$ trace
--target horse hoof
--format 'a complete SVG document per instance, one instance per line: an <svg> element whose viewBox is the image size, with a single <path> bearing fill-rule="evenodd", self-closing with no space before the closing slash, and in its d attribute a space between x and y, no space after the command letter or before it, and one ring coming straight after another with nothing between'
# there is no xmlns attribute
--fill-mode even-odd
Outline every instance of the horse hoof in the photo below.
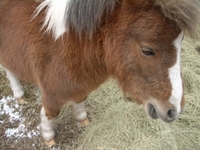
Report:
<svg viewBox="0 0 200 150"><path fill-rule="evenodd" d="M18 103L22 105L26 103L24 102L26 102L24 98L21 98L17 99Z"/></svg>
<svg viewBox="0 0 200 150"><path fill-rule="evenodd" d="M81 121L80 122L81 125L86 126L89 124L89 119L87 117L85 120Z"/></svg>
<svg viewBox="0 0 200 150"><path fill-rule="evenodd" d="M52 140L44 141L45 143L49 148L56 144L56 143L54 139L50 139Z"/></svg>

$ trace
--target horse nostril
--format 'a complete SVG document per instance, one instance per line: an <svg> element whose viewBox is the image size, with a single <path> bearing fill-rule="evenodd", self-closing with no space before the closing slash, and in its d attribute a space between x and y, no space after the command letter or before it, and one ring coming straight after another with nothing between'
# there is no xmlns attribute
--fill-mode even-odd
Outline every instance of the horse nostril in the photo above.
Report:
<svg viewBox="0 0 200 150"><path fill-rule="evenodd" d="M149 103L148 106L149 115L154 119L158 119L158 117L155 107L153 105Z"/></svg>
<svg viewBox="0 0 200 150"><path fill-rule="evenodd" d="M177 114L177 111L174 109L169 109L167 113L168 117L171 119L175 118Z"/></svg>

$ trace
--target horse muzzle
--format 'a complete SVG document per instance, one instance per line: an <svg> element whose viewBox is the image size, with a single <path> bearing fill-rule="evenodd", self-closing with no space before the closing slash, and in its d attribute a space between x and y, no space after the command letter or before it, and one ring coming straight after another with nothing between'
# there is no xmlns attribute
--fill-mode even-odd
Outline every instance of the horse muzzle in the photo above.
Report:
<svg viewBox="0 0 200 150"><path fill-rule="evenodd" d="M179 115L176 109L174 108L170 108L165 110L161 110L156 107L158 106L154 106L152 103L148 103L146 107L148 108L146 108L146 112L151 118L156 119L158 119L159 118L165 122L169 123L175 120L178 116Z"/></svg>

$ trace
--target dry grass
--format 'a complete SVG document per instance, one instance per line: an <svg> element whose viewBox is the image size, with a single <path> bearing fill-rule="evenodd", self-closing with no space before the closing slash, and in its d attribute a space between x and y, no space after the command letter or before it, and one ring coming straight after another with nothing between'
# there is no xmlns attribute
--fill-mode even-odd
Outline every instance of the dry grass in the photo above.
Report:
<svg viewBox="0 0 200 150"><path fill-rule="evenodd" d="M72 118L70 109L66 106L57 120L57 134L56 139L58 143L54 149L69 150L150 150L159 150L163 149L168 150L196 150L200 149L200 68L200 42L188 39L183 42L182 64L183 76L185 83L185 92L186 104L185 111L178 120L170 124L166 124L159 120L153 120L147 117L143 110L142 106L138 106L135 102L130 102L129 99L124 96L115 81L110 80L95 91L91 93L86 101L86 109L89 115L91 122L87 127L82 127ZM9 105L18 111L21 117L25 118L24 122L20 121L10 122L8 115L0 115L0 121L5 121L2 123L0 122L0 149L4 150L13 149L27 150L36 149L48 149L43 143L41 136L37 134L31 138L27 136L33 131L38 132L40 105L40 94L37 88L31 85L23 84L26 92L26 96L28 103L17 108L14 107L13 100ZM0 99L6 96L12 95L9 85L4 72L0 69ZM22 139L16 136L6 137L5 131L11 128L16 128L22 123L25 125L26 131L22 131L25 135ZM0 109L4 106L0 105Z"/></svg>

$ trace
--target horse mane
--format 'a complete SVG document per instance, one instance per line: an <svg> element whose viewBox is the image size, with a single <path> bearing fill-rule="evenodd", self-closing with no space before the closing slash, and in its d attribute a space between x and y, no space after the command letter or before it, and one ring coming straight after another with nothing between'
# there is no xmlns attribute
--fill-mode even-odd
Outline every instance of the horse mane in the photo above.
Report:
<svg viewBox="0 0 200 150"><path fill-rule="evenodd" d="M53 31L54 38L56 39L60 37L60 36L71 28L74 28L75 30L79 35L80 36L83 32L88 34L91 35L95 32L96 28L99 24L104 12L108 15L113 11L117 0L58 0L48 0L44 0L37 8L34 16L37 16L44 8L48 8L46 10L46 15L45 20L43 26L43 28L47 26L46 31L47 32Z"/></svg>
<svg viewBox="0 0 200 150"><path fill-rule="evenodd" d="M69 27L71 25L77 30L78 34L81 34L82 31L89 33L91 36L99 24L101 19L104 12L108 15L114 10L114 5L115 7L116 0L70 0L74 2L70 4L70 8L68 11L67 16L68 16L66 21Z"/></svg>
<svg viewBox="0 0 200 150"><path fill-rule="evenodd" d="M176 22L180 29L185 32L185 34L189 35L190 37L194 37L198 36L199 31L200 19L200 1L196 0L155 0L154 4L160 7L163 14L168 18Z"/></svg>
<svg viewBox="0 0 200 150"><path fill-rule="evenodd" d="M58 39L63 33L67 32L71 29L75 30L80 37L83 32L90 36L95 32L98 27L102 17L104 14L109 15L114 9L117 2L123 2L119 0L58 0L44 0L37 8L34 16L37 16L44 8L46 11L46 15L43 26L46 30L46 32L53 32L54 39ZM175 21L178 27L187 34L192 37L196 37L199 30L200 18L200 1L196 0L150 0L148 1L153 2L154 6L159 7L162 12L165 16L171 20ZM126 1L130 1L132 6L138 3L144 2L144 0L123 0Z"/></svg>

